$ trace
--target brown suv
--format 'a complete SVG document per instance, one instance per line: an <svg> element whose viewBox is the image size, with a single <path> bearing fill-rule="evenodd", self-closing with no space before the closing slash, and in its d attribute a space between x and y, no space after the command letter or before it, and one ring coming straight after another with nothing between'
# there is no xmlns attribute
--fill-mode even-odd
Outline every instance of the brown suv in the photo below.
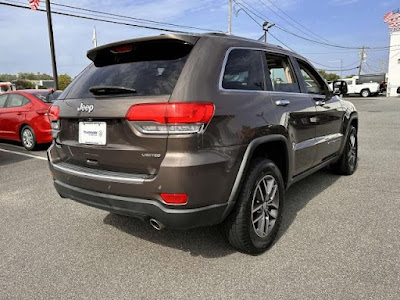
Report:
<svg viewBox="0 0 400 300"><path fill-rule="evenodd" d="M352 104L342 100L331 92L325 82L305 58L276 46L238 37L217 34L191 35L172 34L129 40L106 45L90 50L87 55L93 62L73 82L53 105L50 114L54 141L47 153L55 187L61 196L116 213L140 218L149 222L156 229L168 228L185 229L222 223L231 244L239 250L254 254L263 252L275 239L281 218L285 191L292 183L330 164L341 174L352 174L357 166L357 112Z"/></svg>

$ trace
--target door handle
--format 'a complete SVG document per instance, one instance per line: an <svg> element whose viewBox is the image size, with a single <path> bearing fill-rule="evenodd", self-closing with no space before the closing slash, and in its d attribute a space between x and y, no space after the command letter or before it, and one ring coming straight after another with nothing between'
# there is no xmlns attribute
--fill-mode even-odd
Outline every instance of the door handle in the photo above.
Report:
<svg viewBox="0 0 400 300"><path fill-rule="evenodd" d="M290 104L290 101L288 100L279 100L275 101L275 104L278 106L286 106Z"/></svg>
<svg viewBox="0 0 400 300"><path fill-rule="evenodd" d="M22 112L17 112L17 115L22 115Z"/></svg>

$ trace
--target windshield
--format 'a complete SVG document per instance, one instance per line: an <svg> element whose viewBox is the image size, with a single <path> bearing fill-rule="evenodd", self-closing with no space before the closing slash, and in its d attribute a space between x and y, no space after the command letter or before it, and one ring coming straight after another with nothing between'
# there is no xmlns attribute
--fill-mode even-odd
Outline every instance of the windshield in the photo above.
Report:
<svg viewBox="0 0 400 300"><path fill-rule="evenodd" d="M128 96L139 96L170 95L173 91L191 50L193 46L183 42L159 41L157 44L145 45L133 45L128 47L128 52L124 51L119 54L119 48L105 49L98 53L94 59L94 63L87 67L66 90L65 99L88 98L110 95L121 97ZM98 93L92 91L102 91Z"/></svg>
<svg viewBox="0 0 400 300"><path fill-rule="evenodd" d="M53 93L47 92L40 92L34 93L34 96L41 100L42 101L46 103L51 103L55 101L62 92L61 91L57 91Z"/></svg>

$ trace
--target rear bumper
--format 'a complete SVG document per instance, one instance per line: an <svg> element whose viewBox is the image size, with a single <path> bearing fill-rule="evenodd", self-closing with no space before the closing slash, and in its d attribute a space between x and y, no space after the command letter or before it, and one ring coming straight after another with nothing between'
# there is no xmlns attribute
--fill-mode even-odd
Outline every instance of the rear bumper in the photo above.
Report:
<svg viewBox="0 0 400 300"><path fill-rule="evenodd" d="M146 221L153 218L164 224L167 227L175 229L187 229L204 226L209 226L217 224L223 220L224 214L227 208L228 203L210 205L198 208L176 209L168 208L156 200L150 200L113 195L87 190L69 185L55 179L54 184L57 191L62 197L71 199L90 206L116 213L135 217Z"/></svg>

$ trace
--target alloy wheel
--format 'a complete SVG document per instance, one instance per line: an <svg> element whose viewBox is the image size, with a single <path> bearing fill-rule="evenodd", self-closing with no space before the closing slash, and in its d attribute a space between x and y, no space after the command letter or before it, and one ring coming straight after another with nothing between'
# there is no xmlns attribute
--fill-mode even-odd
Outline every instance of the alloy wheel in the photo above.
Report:
<svg viewBox="0 0 400 300"><path fill-rule="evenodd" d="M356 163L357 157L357 142L356 137L354 132L350 134L349 141L349 147L348 158L348 162L351 167L354 167Z"/></svg>
<svg viewBox="0 0 400 300"><path fill-rule="evenodd" d="M255 232L258 236L264 238L271 232L274 227L276 220L278 216L279 202L279 193L278 184L274 177L270 175L266 175L260 180L258 182L253 193L251 217L252 225Z"/></svg>
<svg viewBox="0 0 400 300"><path fill-rule="evenodd" d="M24 129L22 136L23 144L28 148L32 147L32 146L34 143L34 137L32 133L29 129Z"/></svg>

